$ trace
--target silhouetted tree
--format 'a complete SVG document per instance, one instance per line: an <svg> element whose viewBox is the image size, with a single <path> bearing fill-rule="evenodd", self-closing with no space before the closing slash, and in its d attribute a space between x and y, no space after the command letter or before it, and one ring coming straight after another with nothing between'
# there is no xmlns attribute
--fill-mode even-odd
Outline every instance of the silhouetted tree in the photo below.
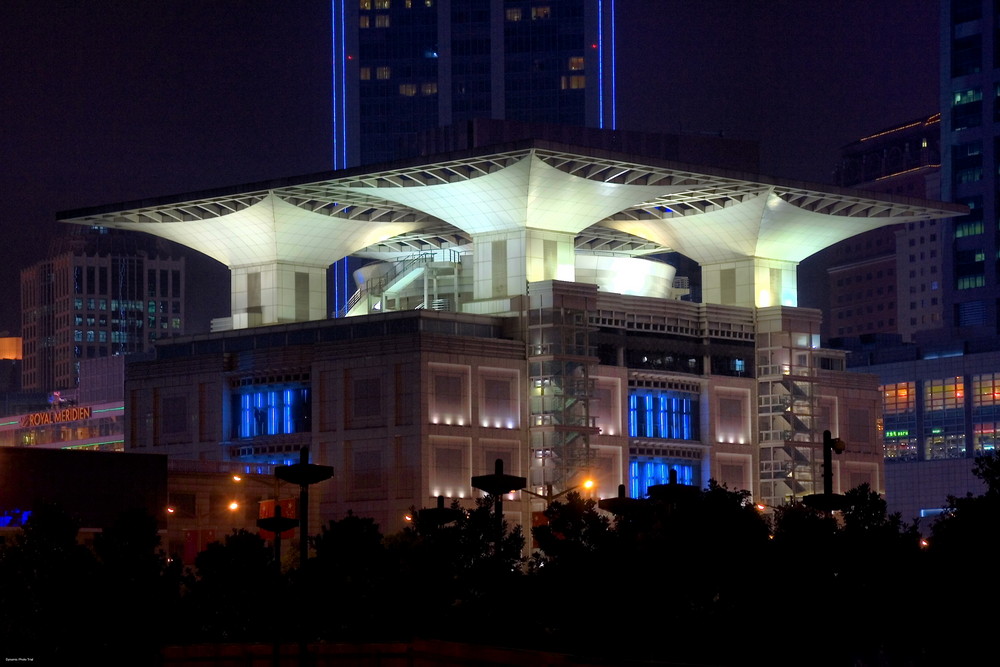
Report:
<svg viewBox="0 0 1000 667"><path fill-rule="evenodd" d="M281 630L282 624L293 621L287 608L287 591L282 577L276 572L273 561L273 552L259 535L245 530L234 530L223 543L213 542L195 558L196 577L190 585L190 591L183 601L184 616L193 622L191 638L212 641L268 641Z"/></svg>
<svg viewBox="0 0 1000 667"><path fill-rule="evenodd" d="M389 552L399 577L392 588L399 596L400 608L411 619L413 635L447 637L471 640L491 635L493 624L504 623L517 614L524 600L522 596L524 539L520 526L510 527L505 520L502 525L502 534L498 535L491 497L477 499L475 508L463 511L457 502L451 506L457 511L454 521L440 526L424 517L388 541Z"/></svg>
<svg viewBox="0 0 1000 667"><path fill-rule="evenodd" d="M109 618L117 618L115 633L103 633L108 639L105 655L108 659L116 658L123 662L127 660L145 662L153 659L164 640L173 635L179 612L180 562L170 563L161 549L156 519L143 509L124 511L114 523L95 536L94 549L100 563L102 596L94 602L95 610Z"/></svg>
<svg viewBox="0 0 1000 667"><path fill-rule="evenodd" d="M1000 585L994 571L1000 554L1000 456L992 454L976 458L972 472L987 485L985 491L978 495L968 494L963 497L949 497L945 512L932 524L927 563L921 579L926 609L932 610L938 619L961 616L964 610L981 610L980 614L989 614L1000 593ZM951 633L946 631L938 634L928 633L922 637L928 657L927 665L937 660L959 665L962 660L970 664L992 649L986 636L970 636L963 642L954 641ZM956 656L957 662L951 657L962 650L964 654Z"/></svg>
<svg viewBox="0 0 1000 667"><path fill-rule="evenodd" d="M79 522L59 506L44 504L34 508L29 519L10 545L0 552L0 632L5 656L34 658L45 664L73 664L82 655L99 655L110 619L94 613L93 602L105 594L98 584L96 559L88 548L78 543Z"/></svg>
<svg viewBox="0 0 1000 667"><path fill-rule="evenodd" d="M396 638L397 608L389 599L393 592L387 585L393 576L379 527L372 519L359 517L348 511L347 516L339 521L331 520L313 540L317 556L309 561L308 596L316 600L336 600L335 604L312 605L311 621L314 625L312 635L343 641L370 641Z"/></svg>

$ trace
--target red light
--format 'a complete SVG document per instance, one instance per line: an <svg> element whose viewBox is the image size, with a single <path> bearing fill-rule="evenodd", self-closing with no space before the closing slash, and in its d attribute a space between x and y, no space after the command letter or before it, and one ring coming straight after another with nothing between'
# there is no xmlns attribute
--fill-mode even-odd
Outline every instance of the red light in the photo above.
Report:
<svg viewBox="0 0 1000 667"><path fill-rule="evenodd" d="M595 43L596 44L592 44L592 49L596 49L598 45Z"/></svg>

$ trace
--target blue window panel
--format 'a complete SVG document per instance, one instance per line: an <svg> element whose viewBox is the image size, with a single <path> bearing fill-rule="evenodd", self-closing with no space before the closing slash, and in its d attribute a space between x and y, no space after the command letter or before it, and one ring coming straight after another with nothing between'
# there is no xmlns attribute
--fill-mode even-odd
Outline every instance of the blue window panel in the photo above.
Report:
<svg viewBox="0 0 1000 667"><path fill-rule="evenodd" d="M275 388L275 389L251 391L234 396L234 422L235 438L250 438L266 435L288 434L308 430L310 405L308 388Z"/></svg>
<svg viewBox="0 0 1000 667"><path fill-rule="evenodd" d="M628 429L629 437L643 437L688 440L698 440L698 400L689 394L673 391L666 392L653 390L634 390L629 394Z"/></svg>
<svg viewBox="0 0 1000 667"><path fill-rule="evenodd" d="M629 463L629 483L630 498L645 498L648 494L648 487L670 483L670 470L676 471L678 484L687 485L694 485L694 466L680 463L675 463L662 459L655 458L643 460L634 460Z"/></svg>
<svg viewBox="0 0 1000 667"><path fill-rule="evenodd" d="M647 437L655 437L654 420L654 396L648 393L644 398L644 414L645 418L644 422L645 426L645 432L642 434Z"/></svg>
<svg viewBox="0 0 1000 667"><path fill-rule="evenodd" d="M638 437L638 396L635 394L630 394L629 399L629 410L628 414L629 422L628 427L629 429L629 437Z"/></svg>

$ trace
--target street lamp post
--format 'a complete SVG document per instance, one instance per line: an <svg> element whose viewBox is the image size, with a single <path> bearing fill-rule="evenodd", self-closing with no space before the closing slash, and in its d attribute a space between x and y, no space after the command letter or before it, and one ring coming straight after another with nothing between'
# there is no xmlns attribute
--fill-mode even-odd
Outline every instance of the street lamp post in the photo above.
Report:
<svg viewBox="0 0 1000 667"><path fill-rule="evenodd" d="M331 466L327 466L309 463L309 446L303 446L300 451L300 463L276 467L274 471L275 478L299 485L300 489L299 514L300 530L300 564L303 572L308 559L308 505L309 499L308 490L309 486L331 478L335 472Z"/></svg>
<svg viewBox="0 0 1000 667"><path fill-rule="evenodd" d="M822 494L811 494L803 497L803 503L810 507L826 512L828 516L834 511L843 509L845 505L845 497L841 494L834 494L832 482L832 453L841 454L846 448L846 444L842 439L832 437L831 431L825 430L823 434L823 448L824 466L823 475L824 489Z"/></svg>
<svg viewBox="0 0 1000 667"><path fill-rule="evenodd" d="M526 478L503 473L503 461L499 457L495 462L495 473L488 475L474 476L471 481L473 487L483 491L493 497L495 518L497 529L497 542L498 548L502 537L503 529L502 498L503 494L524 489L527 482Z"/></svg>
<svg viewBox="0 0 1000 667"><path fill-rule="evenodd" d="M298 520L292 517L283 517L280 494L280 486L281 480L275 475L273 479L273 492L274 514L269 517L259 517L260 511L256 520L257 527L274 535L272 542L276 569L280 574L281 568L281 551L282 533L294 529L298 524ZM240 483L251 481L262 485L266 484L270 486L271 482L237 474L232 476L235 482Z"/></svg>

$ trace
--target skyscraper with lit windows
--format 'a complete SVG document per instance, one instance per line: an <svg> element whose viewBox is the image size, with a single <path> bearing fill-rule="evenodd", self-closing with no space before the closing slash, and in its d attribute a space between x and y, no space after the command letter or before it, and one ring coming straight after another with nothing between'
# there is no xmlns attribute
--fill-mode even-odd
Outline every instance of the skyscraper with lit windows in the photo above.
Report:
<svg viewBox="0 0 1000 667"><path fill-rule="evenodd" d="M615 31L615 0L353 0L332 0L333 71L333 168L382 162L410 155L413 137L419 132L478 118L554 123L612 129L616 128Z"/></svg>
<svg viewBox="0 0 1000 667"><path fill-rule="evenodd" d="M77 388L80 361L150 350L156 341L185 334L184 259L172 256L165 242L98 228L60 238L53 242L49 257L23 270L21 275L23 356L22 367L22 385L25 390L52 392Z"/></svg>

